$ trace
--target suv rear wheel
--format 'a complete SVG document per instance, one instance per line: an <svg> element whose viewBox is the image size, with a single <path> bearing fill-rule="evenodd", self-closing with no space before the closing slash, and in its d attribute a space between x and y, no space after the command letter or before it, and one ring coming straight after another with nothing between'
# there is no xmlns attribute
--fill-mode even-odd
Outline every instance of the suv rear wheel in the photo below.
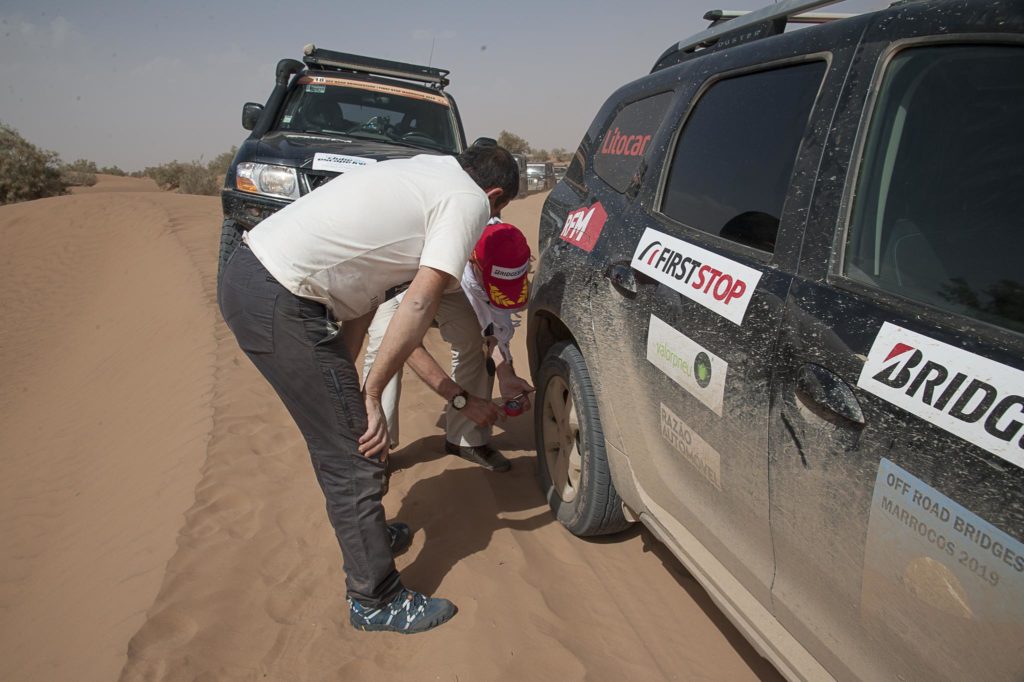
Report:
<svg viewBox="0 0 1024 682"><path fill-rule="evenodd" d="M556 518L575 536L590 536L619 532L630 525L623 515L622 504L611 479L597 402L584 358L577 347L569 342L561 342L549 349L539 369L538 392L535 419L539 476L542 489Z"/></svg>

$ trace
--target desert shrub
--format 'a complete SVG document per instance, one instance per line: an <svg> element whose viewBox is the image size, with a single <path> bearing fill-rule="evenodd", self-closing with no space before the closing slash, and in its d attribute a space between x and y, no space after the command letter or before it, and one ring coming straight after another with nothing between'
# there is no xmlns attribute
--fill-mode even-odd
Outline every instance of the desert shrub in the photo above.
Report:
<svg viewBox="0 0 1024 682"><path fill-rule="evenodd" d="M209 168L197 163L184 164L179 179L178 192L182 193L202 195L218 195L220 187L220 182L217 174L213 173Z"/></svg>
<svg viewBox="0 0 1024 682"><path fill-rule="evenodd" d="M159 166L147 167L142 174L151 178L163 189L176 191L180 193L207 195L217 195L226 173L238 149L234 147L229 151L218 155L207 164L203 164L202 160L189 162L180 162L176 160Z"/></svg>
<svg viewBox="0 0 1024 682"><path fill-rule="evenodd" d="M185 164L175 160L158 166L147 167L143 172L147 176L153 179L160 188L167 190L176 190L180 184L180 178L184 171Z"/></svg>
<svg viewBox="0 0 1024 682"><path fill-rule="evenodd" d="M126 172L115 165L116 166L106 166L101 168L98 172L104 174L124 177L124 176L128 175Z"/></svg>
<svg viewBox="0 0 1024 682"><path fill-rule="evenodd" d="M4 204L66 194L67 186L61 178L58 155L53 152L40 149L26 140L13 128L0 123L0 204Z"/></svg>
<svg viewBox="0 0 1024 682"><path fill-rule="evenodd" d="M91 186L96 184L96 178L97 168L95 162L83 159L79 159L74 162L69 164L63 164L61 167L61 176L67 186Z"/></svg>

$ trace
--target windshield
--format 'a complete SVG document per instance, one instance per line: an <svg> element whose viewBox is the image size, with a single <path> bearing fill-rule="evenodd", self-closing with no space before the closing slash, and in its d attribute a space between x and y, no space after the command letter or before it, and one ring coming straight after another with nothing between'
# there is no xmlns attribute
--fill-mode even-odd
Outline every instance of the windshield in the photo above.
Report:
<svg viewBox="0 0 1024 682"><path fill-rule="evenodd" d="M527 168L528 175L535 176L543 176L545 173L545 169L543 166L539 166L529 165Z"/></svg>
<svg viewBox="0 0 1024 682"><path fill-rule="evenodd" d="M448 103L442 95L354 79L308 75L302 77L290 94L277 126L278 130L338 135L396 143L457 154L457 135Z"/></svg>

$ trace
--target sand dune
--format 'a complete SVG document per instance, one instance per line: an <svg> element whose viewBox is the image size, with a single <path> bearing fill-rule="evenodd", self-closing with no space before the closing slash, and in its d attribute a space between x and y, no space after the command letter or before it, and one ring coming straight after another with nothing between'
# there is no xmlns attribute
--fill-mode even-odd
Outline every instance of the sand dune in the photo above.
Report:
<svg viewBox="0 0 1024 682"><path fill-rule="evenodd" d="M380 679L415 680L633 679L740 680L775 676L667 552L637 529L611 541L581 542L554 522L536 486L530 416L510 421L494 442L514 461L510 474L492 474L442 454L441 400L408 375L403 402L403 446L392 456L396 470L385 503L390 517L408 521L416 532L412 547L397 561L408 586L452 598L461 609L451 624L417 637L358 633L348 626L339 553L299 434L275 395L240 352L216 313L213 286L220 211L217 198L117 191L103 181L86 193L0 208L0 236L3 240L0 425L0 635L0 680ZM535 233L543 195L515 202L504 217ZM427 345L440 359L447 354L434 331ZM521 334L515 351L526 366Z"/></svg>

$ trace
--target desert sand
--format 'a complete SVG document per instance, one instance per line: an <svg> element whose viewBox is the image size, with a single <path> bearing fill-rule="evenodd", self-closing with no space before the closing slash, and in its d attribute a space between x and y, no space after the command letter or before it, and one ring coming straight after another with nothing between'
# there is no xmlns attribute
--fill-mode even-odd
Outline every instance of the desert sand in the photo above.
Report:
<svg viewBox="0 0 1024 682"><path fill-rule="evenodd" d="M638 528L599 542L576 539L554 521L536 485L531 413L505 423L494 441L513 461L512 472L497 475L443 454L442 401L407 372L403 405L403 445L391 456L395 471L385 503L389 517L404 520L416 530L412 546L397 562L409 587L451 598L461 609L451 623L417 636L356 632L348 625L341 560L300 435L273 392L238 349L216 311L214 284L220 219L219 199L158 192L149 180L101 177L96 186L69 196L0 207L0 310L0 543L0 680L722 680L777 679L776 671L759 657L667 550ZM504 215L534 239L544 194L514 202ZM448 353L434 330L427 346L440 360ZM527 366L521 333L515 348L520 368Z"/></svg>

